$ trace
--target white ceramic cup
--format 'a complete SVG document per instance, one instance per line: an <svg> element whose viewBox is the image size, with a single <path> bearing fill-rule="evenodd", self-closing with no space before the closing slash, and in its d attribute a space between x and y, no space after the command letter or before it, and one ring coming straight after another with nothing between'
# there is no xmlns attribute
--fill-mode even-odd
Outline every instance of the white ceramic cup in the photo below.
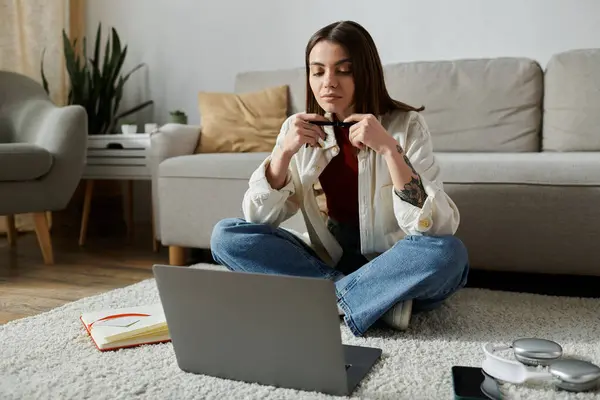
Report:
<svg viewBox="0 0 600 400"><path fill-rule="evenodd" d="M144 132L147 133L151 133L157 130L158 128L158 124L154 123L146 123L144 126Z"/></svg>
<svg viewBox="0 0 600 400"><path fill-rule="evenodd" d="M121 125L122 134L136 134L137 132L137 125L133 124L125 124Z"/></svg>

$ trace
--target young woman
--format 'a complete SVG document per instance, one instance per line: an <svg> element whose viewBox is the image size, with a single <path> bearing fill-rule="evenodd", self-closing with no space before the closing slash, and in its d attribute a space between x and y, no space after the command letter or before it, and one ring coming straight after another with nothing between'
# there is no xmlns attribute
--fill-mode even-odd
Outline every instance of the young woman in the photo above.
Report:
<svg viewBox="0 0 600 400"><path fill-rule="evenodd" d="M454 236L459 224L459 210L443 189L427 126L418 109L392 99L386 90L381 62L375 45L369 33L356 22L344 21L326 26L315 33L308 43L305 56L307 87L306 112L291 116L284 122L271 155L254 172L243 200L244 219L231 218L220 221L214 228L211 240L212 255L216 261L234 271L313 277L334 280L340 313L355 336L362 336L376 321L381 320L400 330L407 328L412 313L433 309L466 284L469 266L467 252L462 242ZM282 223L299 211L303 213L308 232L308 239L279 227ZM324 219L320 214L313 189L318 180L327 200L328 218ZM352 123L351 127L318 125L326 121Z"/></svg>

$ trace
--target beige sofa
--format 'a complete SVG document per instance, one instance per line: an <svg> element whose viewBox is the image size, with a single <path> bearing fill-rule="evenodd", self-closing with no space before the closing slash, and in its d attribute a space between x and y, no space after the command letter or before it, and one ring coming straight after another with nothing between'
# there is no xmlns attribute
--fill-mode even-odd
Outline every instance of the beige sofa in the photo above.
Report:
<svg viewBox="0 0 600 400"><path fill-rule="evenodd" d="M397 63L385 65L387 85L393 97L415 105L425 105L424 115L429 125L446 189L461 210L461 224L457 234L468 247L473 268L513 271L600 275L600 212L600 50L574 50L555 55L543 69L536 61L524 58L506 58ZM241 200L251 173L268 153L210 154L192 154L202 133L199 126L166 124L152 137L153 187L156 205L157 239L170 248L172 264L182 264L184 248L209 248L212 226L221 218L241 216ZM235 92L246 92L288 83L291 96L290 113L302 111L304 101L304 71L299 69L240 73L236 78ZM303 228L302 218L298 215L285 224L298 230Z"/></svg>

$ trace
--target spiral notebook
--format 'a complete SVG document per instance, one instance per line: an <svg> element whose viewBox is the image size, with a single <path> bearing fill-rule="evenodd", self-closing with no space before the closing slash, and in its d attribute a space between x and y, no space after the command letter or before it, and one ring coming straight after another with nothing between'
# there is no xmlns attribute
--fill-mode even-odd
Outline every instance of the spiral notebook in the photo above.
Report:
<svg viewBox="0 0 600 400"><path fill-rule="evenodd" d="M98 350L103 351L132 347L143 345L167 342L171 341L162 305L161 303L148 305L96 311L81 314L80 318L85 328Z"/></svg>

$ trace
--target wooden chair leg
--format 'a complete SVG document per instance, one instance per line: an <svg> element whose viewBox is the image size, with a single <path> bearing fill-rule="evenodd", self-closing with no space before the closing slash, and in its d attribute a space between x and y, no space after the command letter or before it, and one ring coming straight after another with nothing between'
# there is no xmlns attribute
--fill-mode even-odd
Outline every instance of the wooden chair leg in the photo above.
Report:
<svg viewBox="0 0 600 400"><path fill-rule="evenodd" d="M175 246L170 246L169 249L169 259L170 265L175 266L183 266L185 263L185 250L183 247Z"/></svg>
<svg viewBox="0 0 600 400"><path fill-rule="evenodd" d="M83 210L80 231L79 242L79 246L84 246L87 232L89 218L89 214L91 209L91 201L93 196L94 180L87 180L85 190Z"/></svg>
<svg viewBox="0 0 600 400"><path fill-rule="evenodd" d="M52 231L53 221L53 216L52 211L47 211L46 214L47 219L49 228L50 233Z"/></svg>
<svg viewBox="0 0 600 400"><path fill-rule="evenodd" d="M48 225L48 221L47 216L45 212L39 212L33 214L34 218L35 228L36 234L42 253L45 264L50 265L54 264L52 245Z"/></svg>
<svg viewBox="0 0 600 400"><path fill-rule="evenodd" d="M7 237L9 245L9 246L14 247L16 244L17 238L17 234L15 222L15 216L13 215L7 215L6 217Z"/></svg>

